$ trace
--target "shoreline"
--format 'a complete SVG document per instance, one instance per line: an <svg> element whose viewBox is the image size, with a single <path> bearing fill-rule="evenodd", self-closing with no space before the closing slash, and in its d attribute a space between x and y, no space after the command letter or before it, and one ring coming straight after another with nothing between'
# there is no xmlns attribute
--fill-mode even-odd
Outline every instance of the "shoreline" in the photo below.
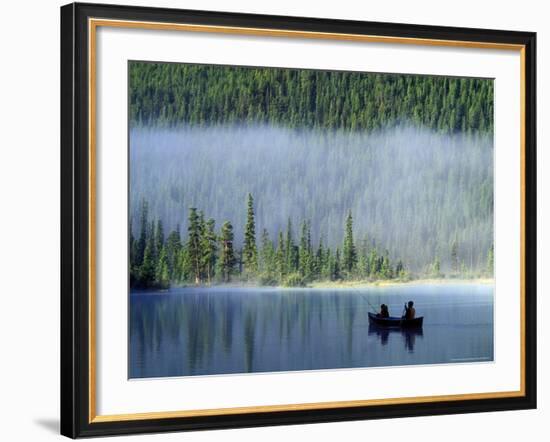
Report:
<svg viewBox="0 0 550 442"><path fill-rule="evenodd" d="M407 281L392 280L364 281L336 281L316 282L308 284L305 288L361 288L384 287L406 286L415 285L494 285L494 278L477 278L467 279L455 278L457 279L445 278L436 279L432 278L421 278Z"/></svg>
<svg viewBox="0 0 550 442"><path fill-rule="evenodd" d="M262 289L285 290L320 289L344 289L377 288L423 285L494 285L494 278L452 279L449 278L445 279L422 278L405 281L393 280L365 281L327 281L310 283L305 286L288 287L286 286L263 286L252 283L230 283L226 284L180 285L165 289L130 289L130 293L163 292L169 292L173 289L191 288L202 289L222 289L226 288L243 289Z"/></svg>

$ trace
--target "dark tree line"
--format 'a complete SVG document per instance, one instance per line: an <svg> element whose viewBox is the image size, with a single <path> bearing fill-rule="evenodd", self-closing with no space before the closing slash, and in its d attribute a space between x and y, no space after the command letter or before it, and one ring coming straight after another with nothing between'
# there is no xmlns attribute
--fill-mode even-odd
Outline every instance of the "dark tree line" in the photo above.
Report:
<svg viewBox="0 0 550 442"><path fill-rule="evenodd" d="M322 236L316 246L312 242L310 221L304 220L300 223L299 235L295 236L292 220L288 219L287 230L278 232L273 240L266 229L262 230L258 245L256 237L254 199L249 193L247 206L243 248L235 248L233 226L230 221L225 221L217 232L215 219L205 217L204 212L195 208L189 208L187 233L185 241L178 227L165 237L162 221L149 219L148 204L144 201L141 208L139 237L135 238L130 225L130 284L132 288L167 288L172 284L203 284L226 283L233 281L269 285L301 286L318 281L386 280L390 279L409 280L412 276L401 260L391 260L387 250L380 250L373 239L366 237L356 243L353 232L353 219L351 211L347 215L342 246L334 249L325 246ZM452 252L453 271L449 276L464 276L467 272L460 260L456 241L451 248ZM438 256L425 271L426 276L443 277ZM493 275L493 247L488 251L486 276Z"/></svg>
<svg viewBox="0 0 550 442"><path fill-rule="evenodd" d="M419 125L446 133L463 132L490 133L493 129L493 81L488 79L443 77L396 74L384 74L275 68L260 68L162 63L130 62L130 117L133 125L163 126L173 127L185 123L196 125L269 123L293 127L303 127L327 129L373 130L402 123Z"/></svg>

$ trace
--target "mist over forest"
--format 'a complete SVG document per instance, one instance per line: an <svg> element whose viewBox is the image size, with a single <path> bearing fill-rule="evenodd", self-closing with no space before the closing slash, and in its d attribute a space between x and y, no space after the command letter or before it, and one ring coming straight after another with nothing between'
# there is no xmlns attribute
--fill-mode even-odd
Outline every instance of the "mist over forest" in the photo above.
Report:
<svg viewBox="0 0 550 442"><path fill-rule="evenodd" d="M206 217L215 219L217 229L228 219L234 226L236 248L242 247L248 192L254 196L257 241L265 228L274 242L280 230L284 232L290 217L297 237L302 220L310 221L313 244L322 237L325 244L334 248L342 244L345 220L350 209L353 215L356 245L366 237L381 250L387 249L391 257L401 259L412 271L421 271L438 257L444 270L450 266L452 242L458 244L458 259L471 269L484 268L493 239L493 141L491 132L448 134L410 124L369 131L345 131L277 126L272 124L232 124L195 126L183 124L178 128L158 127L133 127L130 131L130 217L133 233L139 232L141 201L147 201L150 219L161 219L166 232L178 228L185 235L190 206L204 211Z"/></svg>

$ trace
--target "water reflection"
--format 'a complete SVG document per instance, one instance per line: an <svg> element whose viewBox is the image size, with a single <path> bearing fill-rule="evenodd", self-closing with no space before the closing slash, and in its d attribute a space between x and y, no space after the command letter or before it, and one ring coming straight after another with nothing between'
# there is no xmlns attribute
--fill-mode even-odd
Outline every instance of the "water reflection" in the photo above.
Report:
<svg viewBox="0 0 550 442"><path fill-rule="evenodd" d="M380 288L352 290L198 288L176 289L166 292L133 293L130 297L130 331L129 372L130 378L323 369L384 366L449 362L456 360L489 360L493 358L493 307L492 286L463 286ZM414 299L418 314L425 316L424 329L383 329L369 324L367 296L372 305L388 304L391 310L400 308L405 300Z"/></svg>
<svg viewBox="0 0 550 442"><path fill-rule="evenodd" d="M382 345L387 345L388 343L390 334L400 335L403 340L404 346L409 352L413 353L417 337L423 338L423 328L397 328L381 327L370 323L368 331L369 336L376 336Z"/></svg>

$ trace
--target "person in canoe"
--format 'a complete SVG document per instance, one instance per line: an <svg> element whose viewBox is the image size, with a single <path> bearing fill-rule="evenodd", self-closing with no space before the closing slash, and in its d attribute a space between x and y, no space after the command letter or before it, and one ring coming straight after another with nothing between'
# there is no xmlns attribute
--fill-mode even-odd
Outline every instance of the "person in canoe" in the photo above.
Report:
<svg viewBox="0 0 550 442"><path fill-rule="evenodd" d="M409 302L405 304L404 309L405 309L405 313L402 318L407 320L411 320L415 318L416 311L415 310L413 301L409 301Z"/></svg>
<svg viewBox="0 0 550 442"><path fill-rule="evenodd" d="M388 306L385 304L381 304L380 311L377 315L377 317L383 318L387 318L390 317L389 312Z"/></svg>

